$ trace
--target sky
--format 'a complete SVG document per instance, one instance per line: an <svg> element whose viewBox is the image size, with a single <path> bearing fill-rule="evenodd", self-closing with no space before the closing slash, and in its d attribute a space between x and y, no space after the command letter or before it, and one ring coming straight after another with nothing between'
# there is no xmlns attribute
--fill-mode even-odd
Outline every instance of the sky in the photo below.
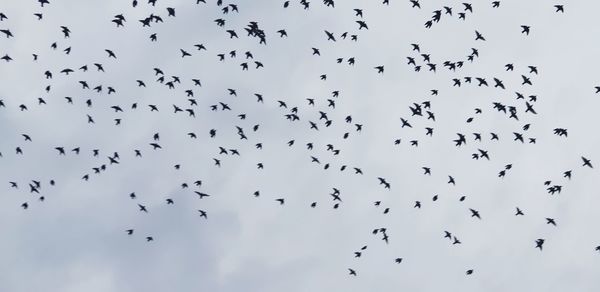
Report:
<svg viewBox="0 0 600 292"><path fill-rule="evenodd" d="M600 288L600 241L597 189L600 140L594 134L599 103L594 87L600 85L595 37L600 30L594 18L600 3L502 0L499 8L492 8L491 1L473 1L465 20L457 19L464 1L420 1L420 10L407 1L335 1L335 8L310 0L310 10L294 0L284 10L283 1L158 0L154 6L140 0L136 8L128 1L52 0L42 7L37 1L2 0L0 30L9 29L15 37L0 34L0 55L10 55L12 62L0 61L0 291L597 291ZM267 46L242 30L252 20L265 31ZM535 114L525 113L525 100L517 100L515 92L536 96ZM173 75L182 79L172 90L157 81L154 68L163 70L166 83ZM517 108L519 121L493 109L494 101ZM417 44L438 68L432 73L410 44ZM431 109L423 109L424 116L412 116L409 106L429 101ZM144 28L138 20L157 14L165 21ZM362 9L368 29L358 30L354 8ZM536 139L536 144L513 141L513 131ZM485 78L490 86L464 83L464 76ZM443 61L465 61L455 72L443 67ZM435 10L443 10L440 22L425 28ZM561 194L548 194L544 182L562 186ZM489 152L490 160L471 158L478 148ZM211 104L227 103L232 111L210 111ZM173 105L195 111L195 117L173 112ZM459 133L466 135L467 144L456 148L453 141ZM330 194L338 188L342 201L336 210ZM239 150L240 156L219 154L219 147ZM111 22L118 13L127 18L123 28ZM31 193L28 183L41 181L40 194ZM411 56L423 68L417 73L406 61ZM79 81L103 88L102 92L83 89ZM221 8L235 3L239 11L222 14ZM462 243L454 245L443 235L448 230ZM372 229L386 228L389 244ZM568 129L568 137L553 135L553 128ZM190 105L185 90L192 89L197 106ZM285 120L295 106L300 121ZM327 128L318 111L326 112L332 124ZM494 88L493 77L502 80L507 89ZM474 47L480 55L471 62L466 60ZM358 40L342 39L341 33L357 34ZM243 128L248 140L240 140L236 126ZM119 154L119 163L110 165L107 157ZM378 176L391 184L389 191L379 184ZM546 239L542 250L536 249L535 239ZM522 85L521 74L531 78L532 85ZM106 170L95 175L92 168L106 164ZM564 13L555 13L554 4L564 4ZM60 26L67 26L72 33L65 39ZM531 27L529 36L521 33L521 24ZM469 208L479 211L482 219L472 218ZM325 31L333 32L337 41L328 41ZM230 38L226 30L236 30L239 38ZM596 169L582 166L585 156ZM244 52L251 51L255 60L245 60ZM435 113L435 121L428 120L425 110ZM558 226L547 225L545 218L554 218ZM167 16L167 7L175 8L175 17ZM218 27L214 19L225 19L225 27ZM461 78L461 87L453 86L452 78ZM563 171L572 170L572 179L563 178ZM401 117L411 122L412 128L402 126ZM67 152L63 157L54 148L63 146ZM487 40L475 41L477 29ZM118 58L109 58L104 49L112 50ZM444 6L452 7L452 16L443 13ZM163 149L153 150L149 143L157 142ZM289 36L281 38L277 31L284 28ZM254 94L262 94L265 103L258 103ZM435 129L432 136L426 136L426 126ZM211 195L201 200L193 191ZM138 203L147 207L148 213L139 212ZM105 72L98 72L93 64L102 64ZM68 75L59 72L68 67L75 71ZM490 133L497 133L499 141L490 141ZM514 71L505 71L505 64L514 64ZM537 66L538 74L530 73L528 66ZM367 245L360 258L353 253ZM195 44L204 44L206 50L196 51ZM242 62L250 64L248 71L241 71ZM363 175L354 174L353 166L362 169ZM473 133L481 133L482 141L475 141ZM431 175L424 175L422 167L430 167ZM199 216L199 209L207 212L207 220ZM264 68L255 69L254 61L260 61ZM110 106L120 106L124 112L115 112ZM202 86L194 86L192 79L200 79ZM136 80L143 80L147 87L138 87ZM192 55L182 58L180 48ZM503 178L497 176L510 163ZM320 56L313 55L312 47L320 50ZM517 206L525 215L515 216ZM384 65L382 75L374 67ZM327 151L328 144L340 152Z"/></svg>

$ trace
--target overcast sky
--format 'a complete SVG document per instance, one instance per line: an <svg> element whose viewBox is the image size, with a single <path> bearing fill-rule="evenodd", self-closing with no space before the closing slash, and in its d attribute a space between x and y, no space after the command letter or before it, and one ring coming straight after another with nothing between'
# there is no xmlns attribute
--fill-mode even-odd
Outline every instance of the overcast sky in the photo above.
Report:
<svg viewBox="0 0 600 292"><path fill-rule="evenodd" d="M420 1L421 9L411 8L409 0L390 0L389 7L379 1L335 0L335 8L310 0L310 9L304 10L298 0L283 8L283 1L158 0L154 8L143 0L133 9L131 1L52 0L42 8L36 0L0 2L0 12L8 17L0 22L0 29L9 29L15 37L0 34L0 55L9 55L13 61L0 61L0 291L596 291L600 289L600 243L597 170L582 166L581 155L600 165L600 139L595 135L599 103L594 87L599 85L597 43L600 26L595 22L600 3L502 0L499 8L492 8L491 1L473 1L473 12L458 20L463 1ZM247 36L243 28L254 20L266 32L267 45ZM517 107L519 121L493 109L493 102ZM167 83L174 76L181 78L173 90L158 82L153 68L161 68ZM429 54L438 71L431 73L422 58L409 44L420 44L421 53ZM525 113L525 100L517 100L515 92L538 98L532 102L537 114ZM411 116L410 105L430 101L431 108L423 109L424 116ZM139 21L152 13L165 22L143 28ZM358 30L354 8L362 9L368 29ZM485 77L490 86L469 85L463 77ZM434 10L443 10L440 22L425 28ZM443 67L443 61L465 61L455 72ZM562 193L549 195L543 182L562 186ZM287 121L284 115L297 106L300 121ZM211 111L210 106L221 102L228 104L232 111ZM196 117L173 112L173 104L183 109L194 109ZM339 188L342 201L336 210L330 194ZM153 134L159 133L162 149L152 151ZM239 150L240 156L219 154L219 147ZM470 158L481 149L489 152L490 160ZM111 22L118 13L127 18L123 28ZM373 229L387 227L389 245ZM454 246L443 234L448 230L462 242ZM28 183L41 181L40 194L31 193ZM407 56L414 57L421 70L419 73L407 64ZM466 135L467 144L456 148L457 132ZM568 129L568 138L553 135L553 128ZM102 92L83 89L79 81L86 81L91 88L102 85ZM220 12L228 4L235 3L240 12ZM191 106L185 91L191 89L198 106ZM327 128L318 111L326 112L332 124ZM513 131L523 134L526 143L513 141ZM480 55L472 62L465 60L475 47ZM109 165L108 157L117 151L119 164ZM521 86L521 74L531 78L532 86ZM502 80L507 89L494 88L493 77ZM240 140L236 126L242 127L249 140ZM545 239L543 250L535 249L535 239ZM383 177L392 185L389 191L376 178ZM340 150L339 156L327 151L327 143ZM328 41L324 30L334 33L337 42ZM96 175L92 168L106 164L107 169ZM60 26L70 28L70 38L64 38ZM555 13L554 4L564 4L564 13ZM462 87L453 87L452 78L462 78ZM521 33L521 24L531 27L529 36ZM508 163L513 166L499 179L498 174ZM480 211L481 220L472 217L469 208ZM65 147L67 154L60 157L54 147ZM358 35L358 40L342 39L341 34ZM403 127L400 118L408 119L413 128ZM167 7L175 8L176 17L167 16ZM214 19L226 19L225 27L218 27ZM226 30L236 30L239 38L230 38ZM514 72L504 70L504 64L514 63ZM436 121L428 120L425 109L435 114ZM251 51L255 60L245 60L244 52ZM476 29L487 41L475 41ZM111 49L118 58L109 58L104 49ZM452 16L444 14L443 6L452 7ZM285 28L288 37L280 38L277 31ZM194 190L211 195L200 200ZM138 204L146 205L149 213L139 212ZM249 71L242 71L239 64L249 62ZM364 175L354 175L353 166L362 169ZM198 209L207 211L208 220L200 217ZM422 167L430 167L432 175L423 175ZM572 170L572 180L563 177L563 172ZM257 103L255 93L264 96L264 103ZM359 259L353 253L367 245ZM546 223L546 218L555 218L556 227ZM532 74L527 66L536 66L539 74ZM71 67L75 72L68 75L59 72ZM426 136L426 127L434 128L433 136ZM195 44L203 44L207 50L196 51ZM134 148L142 151L142 158L135 158ZM94 63L102 64L105 72L98 72ZM255 69L254 61L260 61L265 68ZM309 121L317 123L319 130L310 129ZM482 141L475 141L473 133L481 133ZM194 86L192 79L200 79L203 86ZM148 105L157 105L159 112L151 112ZM214 165L213 157L221 160L221 168ZM316 105L310 106L305 98L314 98ZM111 106L120 106L124 112L114 112ZM355 66L348 65L348 58L355 57ZM92 157L92 149L100 149L100 155ZM151 43L149 36L156 33L158 40ZM181 58L181 48L192 56ZM491 131L501 138L491 142ZM136 80L145 81L145 88L137 86ZM236 50L238 57L230 58L229 51ZM526 214L515 216L517 206ZM328 99L335 100L335 108L328 106ZM457 185L447 184L450 174ZM52 79L46 79L44 72L51 71ZM313 143L315 149L307 150L306 143ZM313 55L313 47L320 50L320 56ZM382 75L373 67L383 65ZM318 158L321 164L311 162L311 156ZM209 130L218 130L211 140ZM79 156L70 150L79 146ZM106 94L109 85L116 93ZM422 208L412 208L420 200Z"/></svg>

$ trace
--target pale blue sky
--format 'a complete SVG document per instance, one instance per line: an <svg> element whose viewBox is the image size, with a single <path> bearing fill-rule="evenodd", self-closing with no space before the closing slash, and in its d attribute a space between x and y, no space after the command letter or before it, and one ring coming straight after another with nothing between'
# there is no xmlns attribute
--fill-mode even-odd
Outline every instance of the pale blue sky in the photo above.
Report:
<svg viewBox="0 0 600 292"><path fill-rule="evenodd" d="M129 1L53 1L41 8L36 1L1 1L0 9L8 18L0 22L0 29L10 29L15 38L0 37L0 55L9 54L14 61L0 63L0 98L7 106L0 109L0 235L0 291L397 291L594 291L600 289L600 254L593 249L600 243L596 169L582 168L581 155L599 164L596 109L600 106L593 86L600 85L595 37L600 31L595 19L600 3L584 2L565 3L565 14L556 13L552 2L504 0L496 10L488 1L473 3L474 13L467 13L465 21L457 19L463 1L420 1L422 9L412 9L409 1L336 1L334 9L312 0L306 12L296 0L283 10L283 1L235 1L240 12L223 15L213 0L195 6L195 0L159 0L154 8L143 1L134 9ZM502 79L507 90L464 84L453 88L452 79L466 76ZM248 37L243 28L249 21L256 21L267 35L267 47ZM411 115L410 105L430 100L437 121ZM182 80L173 91L156 82L155 67ZM173 105L190 109L186 90L191 88L198 103L193 119L185 113L173 114ZM429 31L422 25L442 6L452 6L453 16L444 15ZM515 92L539 97L534 106L539 115L525 114L525 101L516 99ZM413 42L437 64L437 73L428 72L422 58L410 49ZM241 71L245 51L249 51L266 67ZM519 122L492 108L493 101L518 108ZM153 12L165 21L144 29L138 21ZM44 203L28 191L31 180L41 180ZM370 30L359 30L353 8L361 8ZM537 139L536 145L512 142L514 131ZM441 65L445 61L465 60L464 67L452 73ZM371 229L386 227L391 241L387 246ZM564 186L562 192L551 197L542 182ZM488 150L491 161L470 159L477 149ZM343 203L333 210L332 188L340 189ZM301 121L289 122L283 116L296 106ZM78 81L86 80L91 87L103 85L103 93L82 89ZM466 134L467 146L453 147L456 133ZM153 151L148 144L158 131L162 150ZM117 28L111 21L116 13L126 16L125 26ZM226 102L233 111L210 111L210 105ZM343 119L349 115L364 128L360 134ZM236 50L238 57L220 62L216 55ZM446 229L463 242L458 246L443 238ZM219 147L239 150L241 156L219 155ZM417 74L406 61L412 55L423 68ZM568 128L568 138L552 135L553 128ZM318 112L325 111L334 124L326 128ZM476 47L480 55L472 64L464 59ZM119 152L120 165L108 165L112 152ZM389 192L377 183L380 176L392 183ZM521 74L531 77L534 86L521 86ZM339 37L345 32L358 35L358 43ZM514 165L503 179L496 177L506 164ZM542 252L534 248L537 238L547 239ZM471 219L469 208L479 210L483 220ZM59 26L69 26L72 35L65 40ZM235 126L242 127L249 140L240 140ZM328 143L341 151L337 157L325 149ZM94 175L92 168L107 164L107 171ZM229 39L226 29L235 29L240 39ZM338 42L327 41L325 30L335 33ZM522 35L520 25L531 25L530 36ZM485 35L486 42L475 41L475 29ZM400 118L408 119L414 128L401 128ZM167 17L166 7L175 7L177 17ZM64 146L68 155L60 157L54 147ZM566 169L574 171L571 181L561 177ZM138 202L148 207L149 214L138 212ZM286 29L289 38L278 38L277 30ZM558 227L547 225L545 217L555 218ZM208 212L208 220L198 217L198 208ZM385 64L385 74L378 74L373 67ZM354 252L367 245L361 258L354 258ZM264 104L256 103L255 92L264 95ZM106 73L97 72L93 63L102 63ZM506 63L514 63L514 73L503 70ZM118 59L108 59L105 49L114 51ZM435 128L433 137L425 136L425 127ZM482 133L483 142L473 141L473 133ZM529 74L529 65L538 67L539 75ZM490 141L490 131L499 134L500 141ZM433 175L424 177L422 167L430 167ZM449 174L456 179L456 187L446 183ZM225 27L216 26L214 19L226 19ZM194 190L212 195L199 200ZM207 51L196 51L194 44L205 44ZM76 71L68 76L59 72L67 67ZM217 138L209 139L209 129L217 129ZM354 175L352 167L360 167L365 175ZM194 87L191 78L201 79L202 87ZM133 148L142 150L143 158L135 158ZM159 112L149 112L148 104L158 105ZM110 106L122 106L124 113L115 113ZM318 123L319 131L311 130L309 120ZM182 60L180 48L193 54ZM138 88L135 80L144 80L147 88ZM237 97L228 95L227 88L237 89ZM514 217L517 205L526 216ZM287 102L288 110L278 107L278 100ZM348 267L357 271L358 277L348 276ZM309 152L304 145L311 141L316 148ZM345 62L351 56L357 60L353 67ZM335 109L327 106L327 99L335 99ZM100 157L91 157L92 149L100 149ZM213 157L221 160L221 168L213 166ZM312 56L312 47L319 48L321 56ZM309 106L305 98L315 98L315 107ZM84 73L77 69L87 63L90 70ZM86 124L88 114L94 117L95 124ZM158 42L149 42L152 32L157 34ZM39 107L37 97L43 97L47 104ZM65 96L73 97L74 105L66 104ZM19 189L10 188L10 180L19 183ZM166 205L165 198L174 198L175 205ZM46 70L53 72L53 79L43 77ZM24 142L23 133L30 135L33 142ZM121 126L114 126L114 118L122 118ZM199 178L204 184L199 188L192 185ZM419 147L410 146L410 140L419 140ZM118 93L106 95L108 85ZM156 240L147 244L144 238L150 235ZM80 146L80 156L69 151ZM285 197L284 207L274 201ZM423 208L412 208L417 199ZM39 22L33 14L44 13ZM18 207L28 201L27 211ZM310 162L314 155L322 164ZM88 183L80 178L90 173ZM25 154L15 155L16 146ZM72 47L68 56L61 50ZM124 231L136 229L131 237Z"/></svg>

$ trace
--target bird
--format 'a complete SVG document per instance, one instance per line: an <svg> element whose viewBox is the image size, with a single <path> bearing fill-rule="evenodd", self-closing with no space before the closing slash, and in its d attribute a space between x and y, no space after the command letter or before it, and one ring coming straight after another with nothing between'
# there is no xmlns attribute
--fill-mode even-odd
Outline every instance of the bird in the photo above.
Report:
<svg viewBox="0 0 600 292"><path fill-rule="evenodd" d="M0 29L0 32L4 34L6 38L9 38L14 37L14 36L10 30L8 29Z"/></svg>
<svg viewBox="0 0 600 292"><path fill-rule="evenodd" d="M167 7L168 16L173 17L175 17L175 8L169 7Z"/></svg>
<svg viewBox="0 0 600 292"><path fill-rule="evenodd" d="M353 9L354 13L355 11L355 16L360 17L362 18L363 16L363 9Z"/></svg>
<svg viewBox="0 0 600 292"><path fill-rule="evenodd" d="M530 71L529 73L533 73L537 75L538 73L537 67L535 66L529 66L527 67L531 70Z"/></svg>
<svg viewBox="0 0 600 292"><path fill-rule="evenodd" d="M457 244L461 244L461 241L459 240L458 239L456 236L453 236L453 240L452 244L454 245Z"/></svg>
<svg viewBox="0 0 600 292"><path fill-rule="evenodd" d="M524 214L517 206L516 208L516 212L515 216L519 216L519 215L523 216Z"/></svg>
<svg viewBox="0 0 600 292"><path fill-rule="evenodd" d="M554 8L557 10L554 12L560 12L564 13L564 6L562 5L554 5Z"/></svg>
<svg viewBox="0 0 600 292"><path fill-rule="evenodd" d="M593 168L592 163L591 165L591 160L588 159L582 156L581 158L583 162L583 166L588 166L589 168Z"/></svg>
<svg viewBox="0 0 600 292"><path fill-rule="evenodd" d="M332 35L334 34L330 32L326 30L325 29L325 33L327 37L327 41L328 40L335 42L336 40L334 35Z"/></svg>
<svg viewBox="0 0 600 292"><path fill-rule="evenodd" d="M363 27L364 28L368 30L368 27L366 23L367 22L361 21L363 20L359 20L355 22L359 24L359 29L360 31Z"/></svg>
<svg viewBox="0 0 600 292"><path fill-rule="evenodd" d="M208 219L207 216L207 212L203 210L196 210L200 213L199 216L204 218L207 219Z"/></svg>
<svg viewBox="0 0 600 292"><path fill-rule="evenodd" d="M147 208L146 210L146 206L139 204L138 203L139 210L142 212L148 213Z"/></svg>
<svg viewBox="0 0 600 292"><path fill-rule="evenodd" d="M540 251L542 251L544 242L545 242L545 239L536 239L535 244L536 242L536 246L535 247L540 249Z"/></svg>
<svg viewBox="0 0 600 292"><path fill-rule="evenodd" d="M480 32L476 31L475 30L476 36L475 40L478 41L476 40L486 41L486 40Z"/></svg>
<svg viewBox="0 0 600 292"><path fill-rule="evenodd" d="M473 209L469 209L471 213L471 217L477 217L475 218L481 219L481 218L478 211Z"/></svg>
<svg viewBox="0 0 600 292"><path fill-rule="evenodd" d="M552 218L546 218L546 223L549 224L556 226L557 226L557 225L554 219Z"/></svg>
<svg viewBox="0 0 600 292"><path fill-rule="evenodd" d="M182 58L187 57L192 55L186 51L182 49L180 49L181 55L182 53Z"/></svg>

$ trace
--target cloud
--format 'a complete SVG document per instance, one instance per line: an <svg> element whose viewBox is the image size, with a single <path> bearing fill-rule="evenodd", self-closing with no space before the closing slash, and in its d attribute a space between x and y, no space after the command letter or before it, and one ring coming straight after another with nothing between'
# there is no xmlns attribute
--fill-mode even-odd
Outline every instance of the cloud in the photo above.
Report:
<svg viewBox="0 0 600 292"><path fill-rule="evenodd" d="M455 17L462 7L459 3L421 3L422 9L411 9L409 1L393 1L389 6L361 1L336 1L334 9L312 0L309 10L303 10L295 0L287 10L274 1L238 2L240 12L223 15L215 3L195 5L195 1L158 1L154 8L141 0L137 9L122 1L55 1L41 9L37 3L13 2L1 4L0 10L9 17L0 26L11 30L16 38L0 39L0 54L9 54L15 61L0 64L0 98L7 106L0 109L0 188L5 188L0 200L0 291L326 291L449 290L476 291L590 291L600 285L594 272L599 266L594 248L600 241L592 223L597 221L594 169L582 168L580 155L595 160L599 140L593 137L597 99L593 91L595 84L594 3L568 3L563 14L556 14L551 4L502 2L498 10L477 2L464 21ZM452 79L466 76L503 79L507 90L464 84L453 88ZM428 31L423 25L433 10L452 5L454 17L446 15ZM437 121L411 115L409 105L429 101ZM515 91L537 97L538 116L524 113L524 101L516 99ZM242 30L252 20L268 34L266 47ZM492 109L492 101L518 107L519 122ZM167 82L177 75L181 80L172 91L157 81L153 68L161 68ZM437 66L437 73L429 72L421 57L409 44L416 42ZM352 8L362 8L370 30L359 30ZM44 203L28 191L31 180L41 181ZM138 21L152 13L165 20L143 29ZM542 182L564 185L561 194L548 195ZM465 61L463 68L451 72L441 65L445 61ZM513 131L538 141L534 144L513 142ZM489 151L491 161L470 159L479 148ZM386 245L372 229L386 227L391 242ZM334 210L330 192L338 187L343 202ZM461 239L462 245L453 245L443 236L446 229ZM118 13L126 17L125 27L119 28L109 21ZM173 112L173 105L195 111L196 118ZM456 132L467 136L467 146L454 147ZM244 60L246 50L266 67L254 70L253 60ZM567 127L569 138L553 136L552 128ZM160 133L161 150L150 149L153 134ZM227 102L232 111L211 111L209 106ZM104 88L101 93L82 89L79 81ZM416 73L405 58L412 55L423 68ZM219 155L219 147L238 150L241 156ZM293 107L298 110L299 122L284 119ZM521 73L532 78L533 86L521 87ZM234 50L238 57L219 61L217 56ZM377 177L384 177L392 184L389 191L378 184ZM545 238L544 252L534 249L536 238ZM529 37L519 34L522 23L532 26ZM120 164L108 165L108 157L118 151ZM496 176L508 163L514 165L503 179ZM487 42L475 42L475 29L485 34ZM345 32L358 35L358 42L338 37ZM318 111L326 112L333 125L327 128ZM481 55L472 62L465 60L475 47ZM59 26L69 26L72 36L65 40ZM469 208L480 210L482 221L470 217ZM186 91L191 88L198 106L191 106ZM401 128L400 117L408 119L414 128ZM226 29L235 29L240 39L229 39ZM324 30L333 32L339 40L328 42ZM545 217L556 218L558 227L546 225ZM177 17L167 17L166 7L175 7ZM513 216L517 205L527 214L521 218ZM240 140L236 126L243 128L248 140ZM366 245L361 258L353 258L353 252ZM572 181L561 177L565 170L573 170ZM113 49L118 59L109 59L104 49ZM68 155L60 157L54 147L65 147ZM341 152L337 156L326 150L328 143ZM108 170L95 175L93 169L105 164ZM432 176L422 175L423 165L432 168ZM218 17L227 20L224 28L213 23ZM278 38L278 29L286 29L289 38ZM529 65L538 66L539 75L529 74ZM192 190L208 193L211 197L200 199ZM385 74L378 74L373 67L385 64ZM514 63L514 73L503 70L506 63ZM93 63L101 63L107 72L97 72ZM148 207L148 215L138 211L138 203ZM448 174L456 178L456 186L447 184ZM205 44L207 51L196 51L194 44ZM59 72L67 67L76 71L68 76ZM433 137L426 136L425 126L434 128ZM200 218L197 210L207 210L208 219ZM193 86L191 78L201 79L202 87ZM364 175L354 175L353 166L362 168ZM114 113L112 105L122 106L124 113ZM249 71L241 71L241 62L249 62ZM482 142L473 141L473 133L481 133ZM264 96L264 103L256 102L255 92ZM357 271L358 277L348 276L348 267ZM319 131L310 129L309 120L318 124ZM31 135L33 142L23 141L22 133ZM181 59L180 48L193 54ZM351 56L357 60L353 67L345 62ZM312 47L320 49L321 56L312 56ZM490 141L491 133L499 134L500 141ZM158 106L159 112L149 112L149 104ZM19 189L10 188L9 181L19 182ZM138 88L136 80L143 80L148 87ZM15 147L21 147L25 155L15 155ZM115 88L116 94L107 95L107 86ZM354 123L363 124L362 132L356 132ZM158 42L150 42L151 33L157 33ZM141 150L143 158L135 158L134 149ZM222 167L216 167L212 158L220 158ZM53 79L43 77L46 70L53 72ZM236 89L237 96L228 95L227 88ZM210 139L209 130L216 129L217 137ZM306 98L314 98L316 106L309 106ZM279 107L278 100L286 102L288 109ZM126 229L135 229L133 236L126 236ZM41 22L32 14L43 12ZM410 146L410 140L418 140L418 147ZM18 208L28 201L28 211ZM48 104L37 105L39 96ZM70 150L80 146L79 156ZM285 197L284 206L274 201ZM87 124L87 114L96 122ZM199 189L192 183L202 179ZM412 208L420 200L422 209ZM87 64L88 72L77 70ZM40 55L34 63L31 54Z"/></svg>

